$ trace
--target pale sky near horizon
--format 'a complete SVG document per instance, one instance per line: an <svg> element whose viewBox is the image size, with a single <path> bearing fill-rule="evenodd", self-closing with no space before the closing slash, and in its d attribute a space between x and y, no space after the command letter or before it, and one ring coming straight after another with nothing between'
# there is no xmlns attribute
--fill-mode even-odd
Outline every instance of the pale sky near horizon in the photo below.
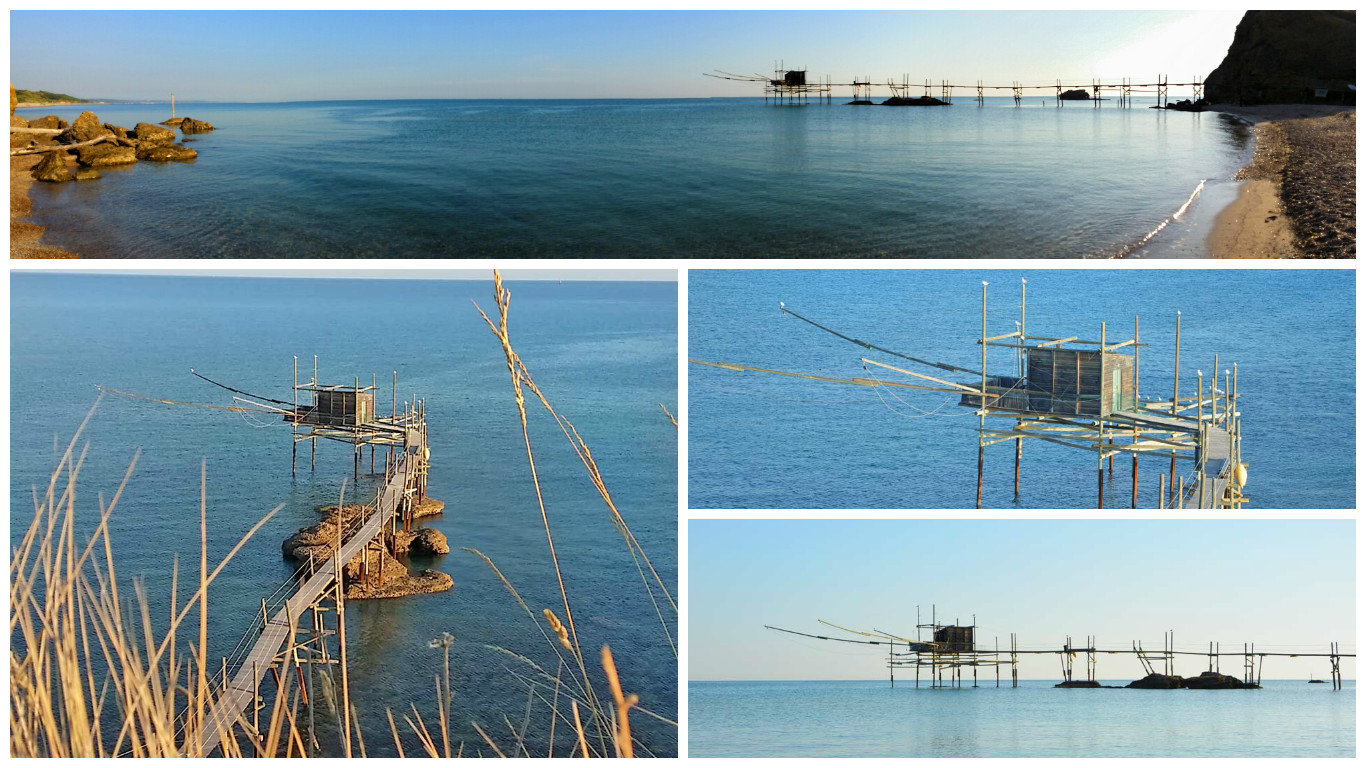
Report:
<svg viewBox="0 0 1366 768"><path fill-rule="evenodd" d="M342 269L321 267L306 269L248 269L244 268L166 269L125 269L113 270L91 269L14 269L13 272L40 272L48 274L102 274L162 276L352 279L492 280L492 270L459 269ZM514 269L499 270L505 280L638 281L677 282L678 270L656 269Z"/></svg>
<svg viewBox="0 0 1366 768"><path fill-rule="evenodd" d="M1254 641L1261 650L1324 651L1335 641L1345 653L1355 652L1355 522L1350 520L899 520L693 520L688 530L688 675L690 680L886 680L886 646L864 646L796 637L764 629L765 624L813 634L861 639L818 623L819 618L850 628L914 637L917 605L926 624L936 603L941 623L977 621L979 648L1018 633L1020 648L1060 648L1068 634L1079 644L1092 634L1101 648L1129 648L1135 639L1160 650L1164 631L1174 630L1177 650L1202 650L1216 640L1225 652ZM1264 679L1328 678L1327 659L1266 659ZM1143 674L1134 656L1102 656L1098 659L1098 678L1135 680ZM1021 657L1021 679L1059 679L1058 656ZM1206 668L1205 658L1178 656L1177 673L1193 676ZM1241 676L1242 657L1223 657L1221 670ZM1354 679L1354 659L1343 660L1343 676Z"/></svg>
<svg viewBox="0 0 1366 768"><path fill-rule="evenodd" d="M1206 76L1223 58L1243 11L857 12L777 11L737 12L707 11L502 11L341 12L337 11L10 11L11 78L16 87L61 92L88 99L166 100L173 91L183 101L275 101L391 98L617 98L755 96L757 86L702 77L711 70L768 74L777 59L841 81L868 74L876 83L908 73L912 81L1053 83L1056 78L1085 82L1095 77L1150 81L1163 72L1175 83ZM61 66L53 66L49 30L98 30L61 50Z"/></svg>

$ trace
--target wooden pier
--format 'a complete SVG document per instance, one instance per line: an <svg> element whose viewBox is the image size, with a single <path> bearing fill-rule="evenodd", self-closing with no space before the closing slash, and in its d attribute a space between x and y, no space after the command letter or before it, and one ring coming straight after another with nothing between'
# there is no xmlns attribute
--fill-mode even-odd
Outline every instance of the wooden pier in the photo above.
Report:
<svg viewBox="0 0 1366 768"><path fill-rule="evenodd" d="M425 500L430 453L427 438L425 402L415 397L399 405L395 372L390 415L377 414L375 376L367 387L356 377L352 384L330 385L319 383L315 356L313 377L300 384L296 356L292 400L267 398L228 386L192 371L196 377L234 393L237 406L224 407L146 398L110 389L117 394L167 404L269 414L281 417L292 429L291 473L297 472L298 444L309 442L314 466L318 439L352 444L354 473L359 477L364 449L370 447L371 471L374 475L376 446L387 449L382 478L372 499L348 520L342 509L338 510L337 538L330 558L323 562L310 561L300 566L272 594L261 599L261 608L205 689L213 698L200 726L187 708L179 714L185 752L207 756L222 745L223 740L244 735L253 739L260 736L259 712L264 708L261 688L268 675L273 679L273 693L280 696L293 675L307 710L307 754L314 755L314 666L341 663L341 687L346 690L345 568L359 558L361 583L383 582L383 548L393 552L396 535L411 528L414 509ZM263 744L258 742L238 752L261 755ZM344 713L343 739L350 744L349 712ZM329 651L328 638L336 636L336 659ZM326 627L326 613L334 614L333 629ZM298 623L307 615L311 623L301 630ZM300 392L308 396L301 404Z"/></svg>
<svg viewBox="0 0 1366 768"><path fill-rule="evenodd" d="M1157 508L1238 509L1249 500L1242 492L1248 468L1241 460L1241 420L1236 363L1220 377L1197 370L1193 388L1183 393L1180 372L1180 312L1177 313L1172 399L1157 401L1138 398L1140 342L1138 316L1131 339L1112 339L1101 322L1098 340L1026 334L1026 280L1020 280L1020 319L1014 332L987 335L987 283L983 282L979 369L974 369L915 357L848 336L779 304L781 312L868 350L894 356L917 366L976 377L976 381L956 382L865 357L859 358L868 377L836 378L690 358L690 363L743 372L759 372L848 385L903 388L957 394L961 406L974 408L979 416L976 507L981 509L987 447L1004 443L1014 447L1014 494L1019 497L1021 460L1025 441L1044 442L1095 453L1097 463L1097 508L1104 508L1107 475L1113 478L1115 457L1131 456L1130 508L1139 508L1139 455L1170 457L1169 472L1160 476ZM988 375L988 348L1010 349L1015 369L1010 375ZM915 383L872 376L874 369L912 377ZM1189 468L1178 475L1177 460ZM1213 372L1221 371L1215 354Z"/></svg>
<svg viewBox="0 0 1366 768"><path fill-rule="evenodd" d="M1305 652L1258 651L1253 643L1244 644L1242 650L1223 651L1217 643L1210 643L1207 651L1176 650L1173 632L1165 632L1162 651L1146 650L1140 641L1133 641L1128 648L1098 648L1094 635L1079 645L1067 636L1059 647L1022 649L1015 633L1010 633L1008 648L1001 649L997 638L989 649L979 645L975 616L971 624L937 622L937 609L932 608L931 622L921 623L917 606L916 638L903 637L879 630L856 630L818 619L818 623L859 639L802 632L764 624L768 630L824 641L888 647L889 684L894 688L897 669L913 669L915 687L919 689L922 670L928 673L930 688L962 688L964 670L971 671L971 687L979 687L977 669L986 667L995 673L995 687L1001 687L1001 667L1009 667L1011 687L1019 687L1018 664L1021 655L1057 655L1061 679L1058 688L1101 688L1096 675L1099 655L1133 655L1146 675L1171 678L1169 687L1198 687L1198 683L1177 686L1176 657L1205 657L1208 673L1221 674L1220 661L1227 656L1242 659L1241 685L1225 687L1259 688L1266 658L1323 658L1329 661L1333 690L1342 690L1341 659L1356 657L1354 653L1341 653L1339 643L1329 643L1324 649ZM1083 660L1085 678L1076 679L1074 666L1079 658Z"/></svg>
<svg viewBox="0 0 1366 768"><path fill-rule="evenodd" d="M913 87L910 74L903 74L899 82L893 78L887 78L888 105L952 105L955 91L971 93L977 106L983 107L988 93L1012 96L1016 107L1022 106L1026 91L1052 96L1056 107L1061 108L1068 102L1088 102L1097 109L1107 101L1122 109L1134 106L1134 97L1153 96L1153 108L1164 109L1170 104L1169 93L1171 88L1191 88L1193 102L1200 102L1204 95L1204 80L1196 75L1188 82L1171 83L1169 75L1160 75L1150 82L1135 83L1128 77L1109 80L1093 78L1086 82L1058 79L1051 83L1025 83L1013 80L1009 85L988 84L980 79L971 85L925 79ZM850 82L834 82L830 76L812 77L806 69L790 69L777 61L772 75L755 74L747 75L716 70L703 75L712 78L758 84L762 86L766 101L782 105L807 104L814 98L815 102L833 103L834 88L851 88L852 104L873 104L873 84L871 76L854 77ZM923 88L922 96L912 97L912 88Z"/></svg>

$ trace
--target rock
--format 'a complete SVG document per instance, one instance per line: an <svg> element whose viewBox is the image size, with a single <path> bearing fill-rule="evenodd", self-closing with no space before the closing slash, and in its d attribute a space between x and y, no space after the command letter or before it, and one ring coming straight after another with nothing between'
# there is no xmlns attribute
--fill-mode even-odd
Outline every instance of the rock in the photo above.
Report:
<svg viewBox="0 0 1366 768"><path fill-rule="evenodd" d="M77 159L82 166L91 167L101 167L134 163L137 159L134 148L123 147L113 143L102 143L96 145L77 148Z"/></svg>
<svg viewBox="0 0 1366 768"><path fill-rule="evenodd" d="M1355 35L1355 12L1314 10L1252 10L1246 12L1236 29L1232 43L1223 61L1205 80L1205 96L1212 102L1234 104L1296 103L1317 100L1332 103L1354 103L1354 94L1347 86L1356 82ZM1329 92L1328 98L1316 98L1315 92L1321 88Z"/></svg>
<svg viewBox="0 0 1366 768"><path fill-rule="evenodd" d="M413 509L411 515L414 518L420 518L439 514L444 511L444 502L435 499L431 497L424 497Z"/></svg>
<svg viewBox="0 0 1366 768"><path fill-rule="evenodd" d="M77 181L97 180L102 177L100 173L90 168L80 168L75 172L74 176Z"/></svg>
<svg viewBox="0 0 1366 768"><path fill-rule="evenodd" d="M65 127L56 115L50 115L28 121L28 127L48 129L59 129Z"/></svg>
<svg viewBox="0 0 1366 768"><path fill-rule="evenodd" d="M1053 687L1058 688L1102 688L1101 684L1097 681L1077 680L1073 680L1057 684Z"/></svg>
<svg viewBox="0 0 1366 768"><path fill-rule="evenodd" d="M119 146L134 148L138 147L136 140L128 138L118 138L113 142Z"/></svg>
<svg viewBox="0 0 1366 768"><path fill-rule="evenodd" d="M347 599L375 599L444 591L453 587L453 580L449 575L430 570L414 575L396 556L404 553L420 539L425 540L415 548L446 546L444 535L425 529L417 532L398 532L393 538L393 551L370 549L368 566L364 553L358 555L342 568ZM283 542L282 551L285 556L305 564L311 555L316 566L333 556L339 526L348 525L365 507L358 505L348 505L338 508L335 504L317 508L324 518L319 524L302 529Z"/></svg>
<svg viewBox="0 0 1366 768"><path fill-rule="evenodd" d="M119 126L106 123L102 125L106 130L117 138L121 138L125 139L128 138L128 132L126 128Z"/></svg>
<svg viewBox="0 0 1366 768"><path fill-rule="evenodd" d="M909 98L897 97L894 96L884 101L881 105L888 106L947 106L949 103L933 97L925 96Z"/></svg>
<svg viewBox="0 0 1366 768"><path fill-rule="evenodd" d="M193 160L197 157L197 152L193 149L177 145L156 145L148 146L140 144L136 150L135 155L138 160L158 162L174 161L181 162Z"/></svg>
<svg viewBox="0 0 1366 768"><path fill-rule="evenodd" d="M162 122L161 125L175 126L179 126L186 118L181 117L179 118L171 118Z"/></svg>
<svg viewBox="0 0 1366 768"><path fill-rule="evenodd" d="M15 88L11 83L11 112L12 117L17 107L18 101L17 97L17 93Z"/></svg>
<svg viewBox="0 0 1366 768"><path fill-rule="evenodd" d="M30 127L26 120L16 115L11 115L11 127Z"/></svg>
<svg viewBox="0 0 1366 768"><path fill-rule="evenodd" d="M174 131L144 122L139 122L130 134L131 138L136 138L140 146L162 145L174 143L176 137Z"/></svg>
<svg viewBox="0 0 1366 768"><path fill-rule="evenodd" d="M1184 687L1184 680L1180 676L1152 673L1137 681L1132 682L1126 686L1127 688L1142 689L1178 689Z"/></svg>
<svg viewBox="0 0 1366 768"><path fill-rule="evenodd" d="M190 118L184 118L179 126L183 134L198 134L210 132L214 130L214 126L204 121L195 120Z"/></svg>
<svg viewBox="0 0 1366 768"><path fill-rule="evenodd" d="M1059 97L1062 100L1091 100L1092 96L1084 89L1073 89L1069 90L1063 91Z"/></svg>
<svg viewBox="0 0 1366 768"><path fill-rule="evenodd" d="M71 181L73 176L66 162L66 156L64 152L55 151L46 153L41 161L31 171L32 177L39 181L57 183Z"/></svg>
<svg viewBox="0 0 1366 768"><path fill-rule="evenodd" d="M1196 689L1256 689L1261 687L1255 683L1249 684L1238 678L1212 671L1206 671L1195 677L1187 678L1183 681L1185 688Z"/></svg>
<svg viewBox="0 0 1366 768"><path fill-rule="evenodd" d="M425 528L418 531L411 545L412 551L425 554L440 555L448 554L450 549L446 536L440 531L429 528Z"/></svg>
<svg viewBox="0 0 1366 768"><path fill-rule="evenodd" d="M75 143L86 142L105 135L112 135L112 132L105 128L94 113L87 110L82 112L71 126L62 134L58 136L59 143Z"/></svg>
<svg viewBox="0 0 1366 768"><path fill-rule="evenodd" d="M71 126L64 120L58 119L56 128L64 130Z"/></svg>

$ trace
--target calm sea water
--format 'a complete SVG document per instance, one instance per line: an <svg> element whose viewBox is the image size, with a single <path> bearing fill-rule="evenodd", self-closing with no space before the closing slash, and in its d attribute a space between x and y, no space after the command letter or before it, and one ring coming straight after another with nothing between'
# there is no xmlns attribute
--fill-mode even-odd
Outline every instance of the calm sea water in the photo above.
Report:
<svg viewBox="0 0 1366 768"><path fill-rule="evenodd" d="M1139 394L1152 400L1171 397L1176 313L1182 311L1181 368L1183 397L1195 392L1197 369L1209 375L1238 363L1249 508L1349 508L1355 505L1355 276L1352 270L931 270L759 271L691 270L689 274L689 357L842 378L866 376L909 381L909 377L860 364L861 356L895 365L899 359L857 347L780 312L779 303L845 334L920 358L974 368L980 365L981 281L988 281L988 335L1010 333L1019 319L1020 279L1028 279L1026 330L1030 335L1097 339L1106 321L1109 339L1131 338L1137 314L1141 341ZM894 392L692 365L689 369L689 504L694 508L965 508L975 504L977 418L952 395L906 390ZM1024 446L1019 499L1013 496L1013 445L987 447L983 507L1080 508L1095 506L1095 458L1061 446L1030 442ZM1160 473L1170 471L1167 457L1145 457L1140 461L1139 506L1156 506ZM1119 459L1106 486L1106 507L1129 508L1131 495L1129 463ZM991 351L989 372L1012 374L1015 360L1008 349ZM911 365L910 369L959 381L966 376ZM1190 462L1180 462L1178 472L1190 473Z"/></svg>
<svg viewBox="0 0 1366 768"><path fill-rule="evenodd" d="M501 349L469 302L491 308L491 282L247 279L16 274L11 277L11 538L15 542L31 519L30 489L51 471L54 431L65 442L96 398L96 383L164 399L231 405L231 395L190 376L190 368L250 392L289 400L294 354L306 380L317 352L323 382L344 382L378 373L382 409L389 407L391 371L398 370L401 402L415 393L426 398L432 456L429 493L447 503L445 515L422 522L447 534L453 553L409 563L452 573L456 587L447 593L347 604L350 676L371 756L394 751L383 709L417 705L429 723L436 722L433 679L442 659L426 642L448 631L456 637L452 658L455 732L471 752L483 742L469 725L476 720L504 745L512 742L502 716L521 726L528 696L513 676L530 670L488 646L498 645L555 669L552 653L492 572L462 546L486 552L535 609L560 605ZM353 468L350 446L320 442L317 471L309 472L305 445L297 478L290 475L290 432L277 419L165 406L106 396L85 435L91 447L80 482L81 523L93 527L98 493L109 497L137 447L143 456L111 525L117 566L123 578L144 577L159 619L167 603L173 557L179 554L183 571L197 569L199 461L208 460L209 558L216 563L262 515L279 503L285 508L248 543L211 589L210 656L226 655L268 594L294 569L280 555L281 540L316 520L315 505L333 502ZM513 283L512 337L537 382L589 443L620 509L673 591L677 560L677 434L658 408L677 401L677 289L675 283ZM532 413L532 433L552 527L585 650L611 643L624 683L653 711L674 719L677 707L677 663L634 567L580 463L549 418ZM659 755L676 753L676 729L641 716L633 723L647 746ZM548 740L549 706L533 706L529 744L543 752Z"/></svg>
<svg viewBox="0 0 1366 768"><path fill-rule="evenodd" d="M1263 681L1263 691L1165 691L1051 688L1052 682L1022 681L1019 688L915 689L905 681L890 689L886 681L830 682L690 682L688 755L699 757L1285 757L1353 757L1355 753L1355 684L1346 680L1342 691L1298 681Z"/></svg>
<svg viewBox="0 0 1366 768"><path fill-rule="evenodd" d="M1188 215L1161 232L1142 255L1205 255L1203 234L1213 213L1232 197L1232 175L1251 158L1248 130L1216 115L1073 105L1062 109L1028 98L1021 109L1004 98L940 108L773 107L758 99L673 100L320 102L273 104L182 104L179 111L218 126L192 144L201 154L193 164L140 165L107 171L97 184L34 185L35 220L49 227L48 241L92 257L422 257L481 255L571 257L776 257L780 256L1043 257L1112 256L1132 251L1207 182ZM127 126L166 118L167 105L96 105L101 120ZM80 107L24 110L29 117L53 112L74 119Z"/></svg>

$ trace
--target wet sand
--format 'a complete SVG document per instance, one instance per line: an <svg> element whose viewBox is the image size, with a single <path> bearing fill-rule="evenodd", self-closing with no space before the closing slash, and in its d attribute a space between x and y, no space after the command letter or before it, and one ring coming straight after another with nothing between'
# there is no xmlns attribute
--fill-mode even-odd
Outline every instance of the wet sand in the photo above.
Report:
<svg viewBox="0 0 1366 768"><path fill-rule="evenodd" d="M10 258L60 259L79 258L75 255L62 249L46 246L40 243L44 228L27 220L32 211L28 190L35 182L31 176L31 169L42 159L42 155L11 157L10 201L11 214Z"/></svg>
<svg viewBox="0 0 1366 768"><path fill-rule="evenodd" d="M1269 105L1256 107L1217 106L1212 108L1252 123L1258 143L1252 163L1237 174L1244 181L1238 199L1218 216L1208 242L1213 258L1355 258L1355 109L1314 105Z"/></svg>

